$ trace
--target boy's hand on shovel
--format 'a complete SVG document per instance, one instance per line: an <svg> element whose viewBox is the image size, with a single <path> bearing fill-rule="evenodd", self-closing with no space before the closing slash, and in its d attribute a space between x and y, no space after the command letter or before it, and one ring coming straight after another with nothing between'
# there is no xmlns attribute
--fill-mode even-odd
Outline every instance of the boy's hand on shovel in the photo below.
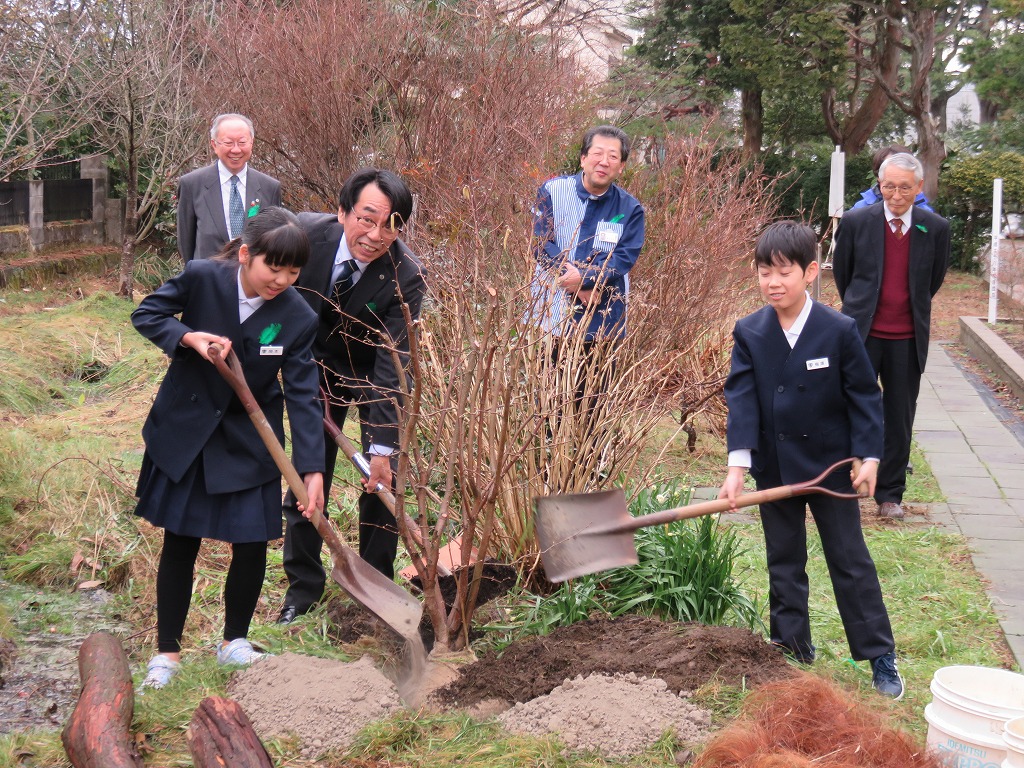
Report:
<svg viewBox="0 0 1024 768"><path fill-rule="evenodd" d="M854 460L851 471L851 482L855 489L864 497L870 497L874 495L876 486L878 466L879 462L876 460L868 460L866 461Z"/></svg>
<svg viewBox="0 0 1024 768"><path fill-rule="evenodd" d="M303 481L309 502L308 508L296 499L296 505L305 518L312 519L317 509L323 512L324 507L323 480L323 473L308 473L303 476Z"/></svg>
<svg viewBox="0 0 1024 768"><path fill-rule="evenodd" d="M731 505L731 511L736 512L738 509L735 504L735 498L743 493L746 470L744 467L732 466L728 468L727 478L721 487L718 495L718 499L725 499L729 501Z"/></svg>

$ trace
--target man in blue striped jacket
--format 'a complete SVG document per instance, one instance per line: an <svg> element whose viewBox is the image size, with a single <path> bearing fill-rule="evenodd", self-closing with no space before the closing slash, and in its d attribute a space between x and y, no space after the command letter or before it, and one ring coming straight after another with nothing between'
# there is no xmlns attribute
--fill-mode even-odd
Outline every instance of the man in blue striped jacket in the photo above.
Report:
<svg viewBox="0 0 1024 768"><path fill-rule="evenodd" d="M644 209L636 198L615 184L622 173L629 155L629 137L618 127L604 125L587 130L582 143L579 174L551 178L540 187L535 208L534 226L536 266L532 320L557 336L570 336L584 323L584 344L621 339L626 329L626 305L629 288L629 273L638 257L644 242Z"/></svg>

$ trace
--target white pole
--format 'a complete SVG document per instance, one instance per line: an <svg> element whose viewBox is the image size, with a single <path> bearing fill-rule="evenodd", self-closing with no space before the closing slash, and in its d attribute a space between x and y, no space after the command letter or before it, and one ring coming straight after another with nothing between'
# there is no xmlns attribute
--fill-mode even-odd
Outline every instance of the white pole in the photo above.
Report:
<svg viewBox="0 0 1024 768"><path fill-rule="evenodd" d="M828 204L828 214L830 218L840 218L843 212L844 200L845 153L841 151L841 147L837 145L831 157L831 163L830 184Z"/></svg>
<svg viewBox="0 0 1024 768"><path fill-rule="evenodd" d="M837 145L831 157L829 195L827 209L831 221L832 231L832 238L831 245L834 249L835 233L844 210L845 164L845 153L841 150L841 146ZM816 300L820 299L821 268L831 268L830 257L822 267L821 248L819 244L818 253L819 272L812 286L812 297Z"/></svg>
<svg viewBox="0 0 1024 768"><path fill-rule="evenodd" d="M999 278L999 264L1000 236L1002 212L1002 194L1003 178L995 178L993 184L993 210L991 236L991 245L989 275L990 283L988 313L988 323L993 326L997 320L997 313Z"/></svg>

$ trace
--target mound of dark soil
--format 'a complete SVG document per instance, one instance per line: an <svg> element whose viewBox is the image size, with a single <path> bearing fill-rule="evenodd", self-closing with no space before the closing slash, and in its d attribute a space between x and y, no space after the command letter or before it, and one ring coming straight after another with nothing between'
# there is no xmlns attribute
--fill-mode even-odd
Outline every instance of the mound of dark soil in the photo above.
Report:
<svg viewBox="0 0 1024 768"><path fill-rule="evenodd" d="M556 629L549 635L530 638L513 643L500 653L491 652L461 670L459 678L438 692L437 698L444 703L466 708L490 698L511 702L525 702L548 693L568 679L593 673L612 674L629 672L665 680L672 692L691 691L714 679L729 685L752 687L788 676L793 668L762 638L742 628L673 623L648 617L627 616L615 619L595 619Z"/></svg>

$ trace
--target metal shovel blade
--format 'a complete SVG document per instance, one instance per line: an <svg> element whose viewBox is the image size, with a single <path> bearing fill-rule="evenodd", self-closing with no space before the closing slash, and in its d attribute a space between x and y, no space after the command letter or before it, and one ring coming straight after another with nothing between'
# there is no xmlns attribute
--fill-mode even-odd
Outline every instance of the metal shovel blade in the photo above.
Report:
<svg viewBox="0 0 1024 768"><path fill-rule="evenodd" d="M352 599L411 642L419 642L418 627L422 613L422 604L413 596L360 558L358 554L344 544L328 519L317 508L311 519L332 554L332 577ZM277 438L246 383L243 370L233 350L224 358L218 345L211 345L211 356L217 369L234 390L285 480L299 503L308 508L308 498L304 484Z"/></svg>
<svg viewBox="0 0 1024 768"><path fill-rule="evenodd" d="M861 498L865 493L842 493L817 485L842 467L855 461L851 458L837 462L812 479L802 483L776 487L737 496L733 502L723 499L703 502L635 517L629 514L624 493L620 488L592 493L556 495L535 498L536 517L535 522L546 578L556 582L613 568L636 565L638 561L633 534L638 529L761 504L804 494L820 493L839 498Z"/></svg>
<svg viewBox="0 0 1024 768"><path fill-rule="evenodd" d="M603 570L637 564L638 560L632 532L624 535L618 527L631 521L623 490L617 488L594 493L557 495L536 498L536 528L546 577L551 581L558 582ZM603 531L610 526L614 529L609 532Z"/></svg>

